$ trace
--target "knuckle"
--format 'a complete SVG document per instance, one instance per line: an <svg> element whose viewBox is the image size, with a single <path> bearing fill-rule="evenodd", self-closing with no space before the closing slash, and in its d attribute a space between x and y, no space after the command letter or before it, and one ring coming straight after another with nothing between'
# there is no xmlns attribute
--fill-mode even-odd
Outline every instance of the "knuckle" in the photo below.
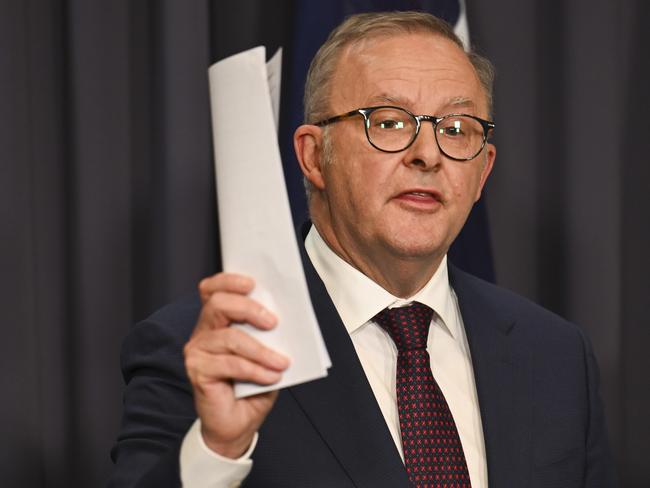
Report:
<svg viewBox="0 0 650 488"><path fill-rule="evenodd" d="M224 359L225 366L230 373L228 376L235 378L247 378L249 374L250 370L250 366L247 361L242 360L242 359L235 356L229 356Z"/></svg>
<svg viewBox="0 0 650 488"><path fill-rule="evenodd" d="M222 334L223 345L226 351L234 355L237 350L237 338L235 333L234 335L235 330L230 328L224 330Z"/></svg>
<svg viewBox="0 0 650 488"><path fill-rule="evenodd" d="M207 303L205 304L215 310L219 309L222 305L223 300L221 294L219 293L212 293L208 299Z"/></svg>
<svg viewBox="0 0 650 488"><path fill-rule="evenodd" d="M253 379L257 376L255 374L257 369L255 365L247 361L240 360L237 365L238 369L238 373L242 376L248 379Z"/></svg>
<svg viewBox="0 0 650 488"><path fill-rule="evenodd" d="M206 277L205 277L199 281L197 286L199 293L203 300L207 300L212 295L217 292L221 291L225 289L225 273L222 272Z"/></svg>
<svg viewBox="0 0 650 488"><path fill-rule="evenodd" d="M205 395L206 393L206 389L203 382L199 376L196 380L192 382L192 386L195 392L201 395Z"/></svg>
<svg viewBox="0 0 650 488"><path fill-rule="evenodd" d="M199 282L197 286L198 290L201 295L205 294L207 291L208 284L209 280L208 278L204 278L199 281Z"/></svg>
<svg viewBox="0 0 650 488"><path fill-rule="evenodd" d="M235 356L249 356L254 355L258 343L244 331L239 328L229 328L224 331L225 335L225 345L228 351Z"/></svg>
<svg viewBox="0 0 650 488"><path fill-rule="evenodd" d="M196 358L192 356L187 356L185 359L185 368L189 377L190 381L194 383L197 376L197 371L198 367Z"/></svg>
<svg viewBox="0 0 650 488"><path fill-rule="evenodd" d="M233 333L235 330L229 329L227 334L225 338L225 344L227 349L234 355L238 355L239 352L241 352L240 343L238 339L238 335Z"/></svg>
<svg viewBox="0 0 650 488"><path fill-rule="evenodd" d="M215 328L216 325L221 323L224 321L228 322L226 313L224 307L224 301L222 295L217 293L210 296L210 297L204 306L206 320L210 328Z"/></svg>
<svg viewBox="0 0 650 488"><path fill-rule="evenodd" d="M193 350L193 346L192 341L188 341L183 347L183 355L187 363L187 359L190 357Z"/></svg>
<svg viewBox="0 0 650 488"><path fill-rule="evenodd" d="M184 344L183 349L183 355L186 359L194 356L198 348L197 341L197 337L193 336Z"/></svg>

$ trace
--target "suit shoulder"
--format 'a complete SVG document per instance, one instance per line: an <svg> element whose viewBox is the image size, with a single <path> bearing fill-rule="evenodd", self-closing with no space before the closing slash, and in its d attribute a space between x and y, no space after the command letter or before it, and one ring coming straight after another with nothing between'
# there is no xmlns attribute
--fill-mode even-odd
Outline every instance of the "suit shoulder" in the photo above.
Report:
<svg viewBox="0 0 650 488"><path fill-rule="evenodd" d="M486 281L450 265L450 278L452 286L459 297L463 295L466 299L480 301L482 306L492 310L496 314L533 330L547 334L555 332L565 335L578 336L584 341L584 333L578 325L545 308L529 299L510 290Z"/></svg>
<svg viewBox="0 0 650 488"><path fill-rule="evenodd" d="M144 358L150 359L156 357L162 360L166 357L175 357L178 361L182 357L183 347L188 340L194 328L201 306L197 293L187 294L182 298L159 309L150 316L134 325L124 340L122 350L122 365L124 369L127 364L140 363Z"/></svg>
<svg viewBox="0 0 650 488"><path fill-rule="evenodd" d="M136 324L136 328L142 326L149 324L155 324L160 327L167 329L171 329L170 333L180 336L182 339L187 340L193 329L201 309L201 305L198 293L193 292L185 295L173 302L162 307L153 313L146 319Z"/></svg>

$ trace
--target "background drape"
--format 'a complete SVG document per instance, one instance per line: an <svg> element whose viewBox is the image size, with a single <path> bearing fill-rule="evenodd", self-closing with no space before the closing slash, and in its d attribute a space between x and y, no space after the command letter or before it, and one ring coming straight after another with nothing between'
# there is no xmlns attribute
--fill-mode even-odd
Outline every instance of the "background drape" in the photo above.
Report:
<svg viewBox="0 0 650 488"><path fill-rule="evenodd" d="M219 269L219 261L206 70L209 63L257 44L292 46L296 15L319 3L298 0L218 2L203 0L173 1L1 0L0 5L0 210L2 217L0 248L0 307L2 376L0 473L3 487L101 486L110 468L109 451L119 428L122 382L119 370L119 346L132 323L189 289L203 276ZM650 108L649 3L641 1L470 0L467 4L471 41L498 66L495 103L497 162L485 195L496 281L583 325L592 339L601 366L603 390L612 441L624 487L647 487L650 471L645 448L649 441L650 301L650 236L648 212L650 201ZM347 8L394 6L396 2L347 2ZM428 8L437 2L403 1L403 8ZM472 252L485 254L490 243L474 242Z"/></svg>

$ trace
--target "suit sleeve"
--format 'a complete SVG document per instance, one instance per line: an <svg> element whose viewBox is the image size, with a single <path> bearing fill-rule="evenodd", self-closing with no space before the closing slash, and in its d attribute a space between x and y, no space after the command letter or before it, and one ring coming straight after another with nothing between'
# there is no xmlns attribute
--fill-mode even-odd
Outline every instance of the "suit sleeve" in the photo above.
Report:
<svg viewBox="0 0 650 488"><path fill-rule="evenodd" d="M599 370L592 346L586 336L582 334L585 351L586 368L589 392L589 402L590 406L588 432L586 442L587 456L586 463L585 488L609 488L618 486L613 460L609 445L602 401L600 395L600 389Z"/></svg>
<svg viewBox="0 0 650 488"><path fill-rule="evenodd" d="M166 312L160 312L146 321L135 326L124 341L121 359L125 383L122 425L117 441L111 453L115 465L108 486L121 488L154 486L162 488L180 486L179 467L179 451L184 436L196 418L191 389L185 373L182 349L191 332L199 306L191 305L173 308Z"/></svg>

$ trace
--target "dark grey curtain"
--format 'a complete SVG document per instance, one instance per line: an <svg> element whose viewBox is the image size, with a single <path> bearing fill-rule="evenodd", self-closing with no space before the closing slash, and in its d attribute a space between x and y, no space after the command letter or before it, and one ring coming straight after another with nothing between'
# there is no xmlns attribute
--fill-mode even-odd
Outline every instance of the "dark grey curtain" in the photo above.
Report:
<svg viewBox="0 0 650 488"><path fill-rule="evenodd" d="M650 342L650 260L648 252L650 248L650 144L649 131L650 33L647 28L650 11L648 2L614 2L606 0L534 1L500 0L496 2L470 2L470 24L479 44L497 64L496 117L498 121L497 162L487 194L498 282L521 293L585 327L593 342L601 366L602 386L610 432L624 486L639 487L650 485L650 467L647 461L647 444L650 440L650 383L647 379L650 363L647 347Z"/></svg>
<svg viewBox="0 0 650 488"><path fill-rule="evenodd" d="M0 474L6 487L101 486L110 468L109 450L118 430L122 387L119 371L119 344L132 323L195 285L198 279L220 267L211 154L206 67L214 60L261 42L274 46L287 43L284 33L292 2L238 1L236 6L206 0L172 1L4 0L0 2L0 210L2 214L0 316L3 330ZM625 487L647 486L650 475L644 447L650 438L648 370L650 272L648 214L650 200L648 96L650 35L643 22L650 16L648 3L574 0L566 2L499 0L484 2L468 0L471 38L498 66L496 105L498 157L488 194L497 280L583 325L592 338L599 358L612 439Z"/></svg>

